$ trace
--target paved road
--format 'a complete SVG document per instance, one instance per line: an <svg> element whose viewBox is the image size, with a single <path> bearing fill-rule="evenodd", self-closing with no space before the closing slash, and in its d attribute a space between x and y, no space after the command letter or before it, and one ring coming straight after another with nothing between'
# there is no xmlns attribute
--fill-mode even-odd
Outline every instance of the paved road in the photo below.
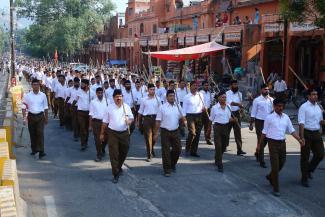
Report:
<svg viewBox="0 0 325 217"><path fill-rule="evenodd" d="M108 159L100 163L94 162L95 150L92 137L90 141L90 148L85 152L80 152L80 144L73 141L71 133L59 127L58 120L51 119L46 129L46 159L40 161L29 155L30 150L27 129L23 134L23 138L17 142L25 146L17 149L17 156L21 194L23 198L29 205L31 215L35 217L116 217L139 216L202 217L224 216L267 217L325 216L325 163L322 162L311 183L311 188L304 188L300 186L299 171L299 152L298 143L289 138L287 149L288 153L287 162L280 176L281 197L277 198L271 195L271 187L264 178L269 170L260 168L252 156L256 145L255 134L243 128L244 150L248 152L248 156L240 157L235 155L235 146L233 136L228 150L224 158L225 170L223 174L217 172L213 164L214 148L205 144L202 139L199 150L201 158L197 159L181 157L176 171L171 177L167 178L162 175L162 166L160 158L155 158L151 163L145 162L145 147L143 138L137 131L132 135L129 155L124 166L126 172L118 184L111 183L111 169ZM159 142L156 153L161 156Z"/></svg>

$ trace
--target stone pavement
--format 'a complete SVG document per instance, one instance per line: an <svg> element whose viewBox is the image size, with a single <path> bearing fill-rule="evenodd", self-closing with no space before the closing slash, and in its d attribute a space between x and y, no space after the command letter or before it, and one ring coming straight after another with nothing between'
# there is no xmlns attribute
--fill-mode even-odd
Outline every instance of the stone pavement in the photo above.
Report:
<svg viewBox="0 0 325 217"><path fill-rule="evenodd" d="M200 158L181 157L176 171L169 179L163 176L160 147L160 141L156 148L157 157L151 163L145 162L145 148L144 139L137 130L132 136L129 154L124 166L125 172L117 185L111 182L111 168L108 159L100 163L94 162L95 156L95 149L92 136L89 141L89 149L85 152L80 152L80 144L73 141L72 134L59 127L59 122L51 118L45 132L46 154L45 160L39 160L29 155L30 149L27 128L23 133L23 138L19 140L23 147L17 149L17 160L21 195L28 204L30 216L39 217L112 217L141 216L148 217L152 216L187 217L239 216L248 217L285 217L308 216L323 217L325 213L325 163L323 162L315 173L310 188L300 187L299 144L289 136L287 142L287 162L280 175L281 198L276 198L271 193L271 187L264 177L269 171L269 160L267 169L260 168L254 159L253 155L256 144L256 135L243 125L243 132L244 150L248 152L247 156L243 157L236 156L236 148L232 132L230 145L227 152L224 156L224 174L218 173L213 163L214 147L206 145L202 138L199 148ZM21 131L21 124L17 131Z"/></svg>

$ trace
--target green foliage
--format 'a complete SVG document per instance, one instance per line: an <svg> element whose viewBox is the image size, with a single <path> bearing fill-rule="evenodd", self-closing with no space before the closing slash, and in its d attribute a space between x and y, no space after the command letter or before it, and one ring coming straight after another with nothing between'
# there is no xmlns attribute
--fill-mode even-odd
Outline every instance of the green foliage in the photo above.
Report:
<svg viewBox="0 0 325 217"><path fill-rule="evenodd" d="M8 51L9 47L9 35L7 31L6 33L2 27L0 27L0 28L0 55L7 51Z"/></svg>
<svg viewBox="0 0 325 217"><path fill-rule="evenodd" d="M290 21L299 22L303 22L307 20L310 20L318 26L324 29L325 25L325 0L280 0L281 12L282 16Z"/></svg>
<svg viewBox="0 0 325 217"><path fill-rule="evenodd" d="M101 31L105 22L109 19L114 6L110 0L16 0L16 3L19 8L18 12L19 16L27 17L33 20L34 22L27 31L24 37L26 43L25 45L32 55L40 57L49 55L53 56L55 48L60 54L65 56L74 54L82 48L84 44L91 40L96 34Z"/></svg>

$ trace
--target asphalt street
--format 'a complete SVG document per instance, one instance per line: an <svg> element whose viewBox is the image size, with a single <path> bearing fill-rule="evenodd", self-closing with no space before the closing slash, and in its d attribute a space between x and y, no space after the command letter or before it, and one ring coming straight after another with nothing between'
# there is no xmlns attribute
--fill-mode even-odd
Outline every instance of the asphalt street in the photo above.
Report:
<svg viewBox="0 0 325 217"><path fill-rule="evenodd" d="M124 166L124 174L118 184L113 184L110 165L107 155L103 162L95 163L95 149L92 136L89 141L89 149L85 152L81 152L79 143L73 141L72 133L60 128L58 120L51 118L45 130L45 147L47 155L44 160L39 160L29 155L30 151L29 137L27 129L23 131L21 139L18 135L17 142L20 146L16 152L21 196L28 204L30 216L39 217L125 217L129 216L158 217L200 217L228 216L257 217L285 217L310 216L321 217L325 216L325 165L324 160L315 172L310 188L305 188L300 185L299 145L291 136L287 138L287 162L280 174L280 184L281 198L274 197L271 193L271 187L265 178L270 168L267 155L267 169L260 168L253 156L256 144L256 137L254 132L250 132L245 125L242 130L244 144L243 148L248 154L244 157L236 155L236 148L232 132L230 145L227 152L224 156L224 173L218 173L214 164L214 147L206 144L202 137L199 147L200 158L184 157L184 139L182 140L183 152L177 167L177 172L168 178L163 176L160 147L160 141L156 147L157 157L150 163L145 161L145 146L143 136L136 130L132 136L129 154ZM22 128L19 123L16 131L19 136Z"/></svg>

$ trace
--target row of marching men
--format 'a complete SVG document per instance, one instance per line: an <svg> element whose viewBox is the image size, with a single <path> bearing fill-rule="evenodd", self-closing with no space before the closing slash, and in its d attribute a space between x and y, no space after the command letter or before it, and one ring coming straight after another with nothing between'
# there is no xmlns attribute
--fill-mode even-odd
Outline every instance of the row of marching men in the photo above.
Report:
<svg viewBox="0 0 325 217"><path fill-rule="evenodd" d="M71 83L66 95L60 95L60 86L55 88L55 101L59 109L60 125L66 124L64 112L70 109L72 117L72 123L75 139L80 138L82 151L87 149L89 128L93 131L96 145L97 155L96 161L101 161L105 151L105 145L109 143L109 153L112 166L113 182L116 183L122 173L122 165L127 155L130 141L130 137L136 125L144 135L147 153L147 161L151 161L155 154L154 148L158 137L158 132L160 128L164 176L169 177L176 169L176 165L181 152L181 135L186 125L188 129L186 142L186 156L199 157L198 146L202 127L208 144L213 144L211 140L211 130L214 130L215 164L219 172L223 172L222 156L229 144L229 134L233 128L237 147L237 155L243 155L241 133L241 123L242 95L235 80L231 81L230 90L226 92L221 91L215 97L209 90L209 82L203 82L201 92L196 82L191 82L188 90L184 81L180 81L177 90L173 81L163 83L164 87L160 87L160 82L145 85L143 80L131 79L121 79L116 88L116 81L112 78L102 84L97 74L93 83L87 79L75 77ZM285 135L286 131L294 136L301 145L301 156L302 186L309 187L308 179L312 178L312 174L323 157L324 153L323 143L319 131L320 125L324 123L321 109L317 103L317 92L310 90L308 96L308 100L299 110L298 118L300 126L298 135L295 131L289 118L283 111L285 103L280 99L273 100L269 95L268 87L264 84L261 88L261 95L254 99L249 130L253 130L254 123L258 140L255 155L261 166L265 169L264 150L267 143L269 147L271 166L271 173L266 176L273 188L274 195L279 196L279 189L278 174L284 164L286 155ZM64 90L65 84L65 76L59 74L58 81ZM310 150L314 152L313 159L309 161ZM217 98L218 103L212 106L213 97Z"/></svg>

